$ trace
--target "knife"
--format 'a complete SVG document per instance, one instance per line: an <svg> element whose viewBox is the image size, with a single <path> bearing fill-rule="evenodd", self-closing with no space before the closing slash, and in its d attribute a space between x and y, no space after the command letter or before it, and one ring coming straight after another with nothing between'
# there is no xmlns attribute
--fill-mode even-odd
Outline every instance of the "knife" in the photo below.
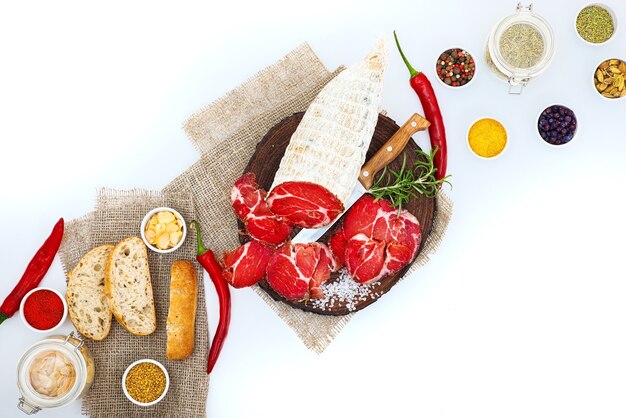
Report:
<svg viewBox="0 0 626 418"><path fill-rule="evenodd" d="M344 212L328 225L320 228L304 228L290 241L294 244L315 242L326 233L339 218L364 194L369 190L373 184L375 175L398 156L402 153L411 136L417 132L428 128L431 124L425 118L415 112L405 124L401 126L397 132L387 140L375 154L363 165L359 174L358 181L352 193L346 202Z"/></svg>

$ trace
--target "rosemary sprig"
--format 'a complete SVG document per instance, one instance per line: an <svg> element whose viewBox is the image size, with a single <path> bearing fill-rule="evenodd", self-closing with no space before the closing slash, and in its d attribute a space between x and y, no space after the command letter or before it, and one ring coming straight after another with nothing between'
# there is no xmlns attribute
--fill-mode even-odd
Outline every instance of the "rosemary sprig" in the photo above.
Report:
<svg viewBox="0 0 626 418"><path fill-rule="evenodd" d="M385 167L382 174L369 190L376 200L386 198L391 202L392 206L397 207L400 212L403 205L407 203L411 197L416 197L419 195L423 195L429 198L434 198L440 190L440 186L445 183L451 186L451 184L448 180L450 174L439 180L435 177L436 169L433 162L433 158L437 151L436 147L429 154L417 149L415 162L413 168L406 168L407 160L406 153L404 154L403 163L399 171L394 171Z"/></svg>

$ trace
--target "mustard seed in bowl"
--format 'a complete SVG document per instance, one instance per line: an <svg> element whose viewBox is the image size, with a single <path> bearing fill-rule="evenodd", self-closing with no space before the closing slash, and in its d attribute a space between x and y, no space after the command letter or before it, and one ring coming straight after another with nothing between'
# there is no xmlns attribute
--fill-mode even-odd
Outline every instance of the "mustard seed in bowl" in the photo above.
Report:
<svg viewBox="0 0 626 418"><path fill-rule="evenodd" d="M155 403L158 401L167 389L168 381L166 374L160 365L155 362L147 361L140 361L131 366L125 375L124 386L128 396L139 404L144 405Z"/></svg>

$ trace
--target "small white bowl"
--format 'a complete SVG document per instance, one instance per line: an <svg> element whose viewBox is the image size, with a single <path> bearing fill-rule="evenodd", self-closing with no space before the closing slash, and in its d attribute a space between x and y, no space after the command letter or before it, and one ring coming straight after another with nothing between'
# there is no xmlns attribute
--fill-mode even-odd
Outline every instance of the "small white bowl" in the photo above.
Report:
<svg viewBox="0 0 626 418"><path fill-rule="evenodd" d="M544 106L538 113L534 121L534 124L537 136L542 143L551 148L562 148L570 145L574 140L579 130L580 125L578 117L574 111L568 106L556 103ZM539 130L539 119L541 115L547 108L554 106L559 106L567 108L571 110L574 114L576 121L576 128L572 137L571 141L561 144L552 144L547 141L541 137Z"/></svg>
<svg viewBox="0 0 626 418"><path fill-rule="evenodd" d="M157 404L159 402L164 398L167 393L169 389L170 381L169 374L164 366L158 361L145 358L147 359L141 359L134 362L127 367L122 377L122 388L125 395L131 402L139 406L143 406L145 407ZM145 403L140 402L134 399L128 392L126 386L126 378L130 370L135 366L141 363L151 363L157 365L164 373L166 380L166 384L162 394L155 400L151 402Z"/></svg>
<svg viewBox="0 0 626 418"><path fill-rule="evenodd" d="M612 57L613 58L608 58L601 61L594 67L592 77L591 76L592 83L592 87L595 93L605 100L611 102L619 101L625 97L626 97L626 96L615 98L610 98L603 95L597 89L595 85L595 76L596 72L601 64L606 61L613 59L616 59L622 62L626 62L626 60L620 58Z"/></svg>
<svg viewBox="0 0 626 418"><path fill-rule="evenodd" d="M614 39L618 30L618 25L617 16L613 10L608 6L602 3L590 3L580 8L574 19L574 26L575 32L579 39L585 43L589 45L595 46L599 46L604 45L613 39ZM614 27L612 35L605 41L600 43L596 43L590 42L584 39L580 34L577 29L577 20L579 15L582 10L591 6L597 6L607 10L613 21L613 25Z"/></svg>
<svg viewBox="0 0 626 418"><path fill-rule="evenodd" d="M501 156L507 150L510 139L509 134L506 128L502 122L494 117L487 116L476 119L472 122L468 128L466 134L466 138L465 142L472 155L476 156L478 158L485 160L494 160ZM471 147L469 143L469 134L472 127L479 121L486 119L491 119L496 121L502 125L507 135L506 142L503 149L500 152L500 153L492 157L484 157L475 152Z"/></svg>
<svg viewBox="0 0 626 418"><path fill-rule="evenodd" d="M458 90L463 89L467 87L475 81L478 71L478 64L475 56L472 52L465 48L453 47L454 48L449 48L441 52L437 58L436 62L434 67L435 77L439 82L439 83L447 88L454 90ZM464 85L460 86L454 86L448 85L440 79L437 69L438 61L439 57L442 53L452 49L459 49L466 52L470 56L474 59L474 64L475 68L474 71L474 75L470 81Z"/></svg>
<svg viewBox="0 0 626 418"><path fill-rule="evenodd" d="M140 230L141 237L148 248L155 252L163 254L172 252L176 250L181 247L185 240L187 233L187 227L186 223L184 219L180 213L174 209L169 207L157 207L146 214L143 219L141 223ZM148 222L155 214L164 211L168 211L172 213L180 220L182 227L182 231L183 235L177 245L169 249L165 250L160 249L156 247L149 243L145 235L145 229Z"/></svg>
<svg viewBox="0 0 626 418"><path fill-rule="evenodd" d="M65 321L67 317L68 311L68 307L65 298L57 291L51 288L43 287L37 287L28 292L23 298L20 304L20 315L25 325L30 329L36 332L41 333L48 333L54 331L60 327ZM52 292L58 296L61 299L63 307L63 314L58 324L53 327L49 329L41 330L34 327L27 321L24 312L24 307L27 299L34 293L43 290L47 290Z"/></svg>

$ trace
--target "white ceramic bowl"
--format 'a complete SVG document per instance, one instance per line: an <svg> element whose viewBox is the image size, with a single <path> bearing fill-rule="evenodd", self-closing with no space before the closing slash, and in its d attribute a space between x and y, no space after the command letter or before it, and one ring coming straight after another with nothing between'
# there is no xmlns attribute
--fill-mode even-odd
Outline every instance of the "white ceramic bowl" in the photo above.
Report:
<svg viewBox="0 0 626 418"><path fill-rule="evenodd" d="M569 145L574 141L577 134L579 130L580 122L579 124L579 119L575 112L568 106L556 103L545 106L538 112L534 122L535 129L537 136L541 142L551 148L561 148ZM548 108L554 106L559 106L570 109L574 114L576 121L576 130L575 130L572 138L569 142L561 144L552 144L547 141L541 137L539 130L539 119L544 111Z"/></svg>
<svg viewBox="0 0 626 418"><path fill-rule="evenodd" d="M122 388L125 395L131 402L139 406L143 406L145 407L157 404L159 402L164 398L167 393L169 389L170 381L169 374L164 366L158 361L145 358L147 359L141 359L134 362L127 367L122 377ZM129 394L126 385L126 378L130 370L135 366L141 363L151 363L157 365L164 373L166 380L166 384L162 394L155 400L151 402L143 403L136 400Z"/></svg>
<svg viewBox="0 0 626 418"><path fill-rule="evenodd" d="M68 309L66 301L64 296L57 291L51 288L43 287L38 287L33 289L26 294L22 300L20 304L20 315L24 323L27 327L32 330L39 333L49 333L59 328L64 322L67 317ZM27 299L34 293L42 290L47 290L52 292L58 296L61 299L63 307L63 314L58 324L53 327L49 329L43 330L38 329L34 327L26 320L24 312L24 307Z"/></svg>
<svg viewBox="0 0 626 418"><path fill-rule="evenodd" d="M574 21L574 28L575 32L579 39L580 39L585 43L589 45L595 46L599 46L604 45L613 39L614 39L618 30L618 23L617 16L613 10L608 6L602 3L591 3L587 4L581 8L576 15ZM584 39L579 33L576 26L578 16L583 9L592 6L598 6L606 10L607 10L613 21L614 28L613 33L610 38L605 41L601 43L596 43L590 42Z"/></svg>
<svg viewBox="0 0 626 418"><path fill-rule="evenodd" d="M184 219L180 213L174 209L169 207L157 207L146 214L143 219L140 226L140 231L141 237L148 248L155 252L164 254L166 253L170 253L178 249L184 243L187 233L187 227L186 223ZM177 245L171 248L166 250L162 250L156 247L149 243L145 235L145 231L147 223L152 217L152 216L161 211L168 211L172 213L180 220L182 227L182 231L183 235Z"/></svg>
<svg viewBox="0 0 626 418"><path fill-rule="evenodd" d="M603 95L598 91L595 85L595 74L601 64L606 61L613 59L617 59L623 62L626 62L624 59L612 57L613 58L608 58L601 61L594 67L592 77L591 76L592 83L592 87L595 93L601 97L603 99L610 102L619 101L625 97L625 96L617 98L610 98Z"/></svg>
<svg viewBox="0 0 626 418"><path fill-rule="evenodd" d="M447 88L454 90L458 90L463 89L467 87L474 82L478 73L478 65L476 57L472 52L465 48L453 47L454 48L449 48L441 52L438 57L434 67L435 77L439 82L439 83ZM470 81L464 85L460 86L453 86L445 84L440 78L437 69L438 62L439 57L442 53L452 49L460 49L468 53L474 60L475 69L474 71L474 75Z"/></svg>
<svg viewBox="0 0 626 418"><path fill-rule="evenodd" d="M509 141L510 140L508 131L502 122L494 117L487 116L476 119L472 122L468 128L466 134L466 138L465 142L472 155L476 156L478 158L485 160L493 160L499 157L504 154L504 153L508 147ZM484 157L476 153L471 147L469 143L469 134L472 127L479 121L486 119L491 119L496 121L502 125L506 133L507 137L506 142L504 147L499 154L492 157Z"/></svg>

